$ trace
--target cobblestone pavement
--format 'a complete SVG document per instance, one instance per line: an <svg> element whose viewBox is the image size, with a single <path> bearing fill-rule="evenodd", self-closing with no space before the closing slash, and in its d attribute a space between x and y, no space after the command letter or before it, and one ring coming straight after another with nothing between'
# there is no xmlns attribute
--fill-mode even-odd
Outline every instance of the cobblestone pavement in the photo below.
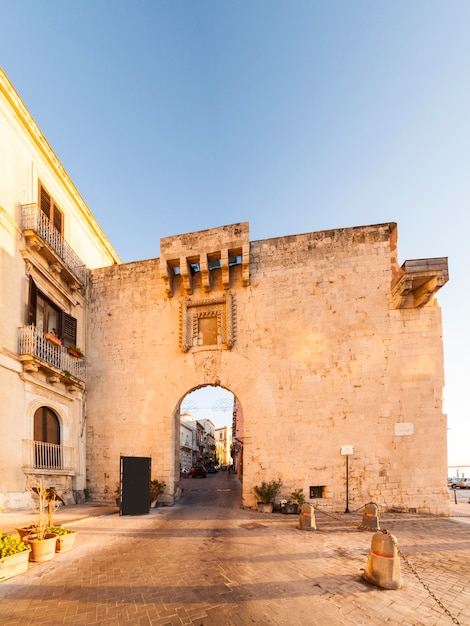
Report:
<svg viewBox="0 0 470 626"><path fill-rule="evenodd" d="M442 625L455 623L470 626L470 524L437 517L389 513L381 517L381 525L396 536L400 549L415 573L401 560L404 588L393 591L373 587L362 579L374 533L358 530L362 519L362 511L330 516L316 511L317 530L309 532L297 530L298 516L260 513L241 509L238 480L231 475L221 473L202 479L185 479L183 497L174 507L159 507L146 516L92 515L110 512L109 508L91 507L92 514L72 525L79 530L75 550L59 554L49 563L31 563L27 573L0 583L0 622L1 626L56 625L185 625L205 626L286 625L290 626L381 625ZM64 522L65 511L61 510L56 522Z"/></svg>

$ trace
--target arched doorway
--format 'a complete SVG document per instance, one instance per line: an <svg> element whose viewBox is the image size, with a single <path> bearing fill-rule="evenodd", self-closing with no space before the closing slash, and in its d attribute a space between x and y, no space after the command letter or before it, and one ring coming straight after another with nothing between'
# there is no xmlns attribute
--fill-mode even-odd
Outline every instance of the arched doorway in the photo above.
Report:
<svg viewBox="0 0 470 626"><path fill-rule="evenodd" d="M47 406L42 406L35 411L34 418L34 451L35 467L38 469L60 469L62 466L60 421L55 412Z"/></svg>
<svg viewBox="0 0 470 626"><path fill-rule="evenodd" d="M209 472L218 470L238 472L242 467L240 454L241 448L240 444L234 445L237 440L241 441L240 433L243 427L241 405L231 391L221 386L205 385L188 392L184 397L180 406L180 428L179 449L180 467L181 477L191 476L191 468L202 466Z"/></svg>

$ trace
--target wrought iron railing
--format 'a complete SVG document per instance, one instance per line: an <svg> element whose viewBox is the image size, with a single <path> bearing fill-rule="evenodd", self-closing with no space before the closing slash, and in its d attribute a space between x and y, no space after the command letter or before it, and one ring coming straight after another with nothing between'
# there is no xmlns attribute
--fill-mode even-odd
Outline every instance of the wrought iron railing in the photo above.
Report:
<svg viewBox="0 0 470 626"><path fill-rule="evenodd" d="M60 370L67 376L69 375L74 377L81 381L86 381L86 360L69 354L67 347L56 345L46 338L45 334L33 325L19 327L18 352L20 356L29 356L40 359Z"/></svg>
<svg viewBox="0 0 470 626"><path fill-rule="evenodd" d="M30 469L53 470L60 470L71 471L73 468L74 450L70 447L38 441L28 440L23 440L23 445L24 467Z"/></svg>
<svg viewBox="0 0 470 626"><path fill-rule="evenodd" d="M31 230L37 233L60 258L82 285L86 286L87 274L87 268L75 252L63 238L59 231L51 224L48 218L39 207L37 203L22 205L22 226L23 230Z"/></svg>

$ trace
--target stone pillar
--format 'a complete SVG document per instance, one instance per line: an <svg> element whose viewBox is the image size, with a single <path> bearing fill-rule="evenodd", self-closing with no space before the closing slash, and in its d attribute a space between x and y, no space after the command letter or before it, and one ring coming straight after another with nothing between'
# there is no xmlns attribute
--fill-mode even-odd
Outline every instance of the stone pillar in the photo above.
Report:
<svg viewBox="0 0 470 626"><path fill-rule="evenodd" d="M394 590L399 589L403 587L403 580L401 576L400 563L398 555L396 538L391 534L383 533L375 533L372 538L371 549L363 576L365 580L377 586L385 589Z"/></svg>
<svg viewBox="0 0 470 626"><path fill-rule="evenodd" d="M299 523L298 528L301 530L316 530L316 526L315 519L314 510L313 506L305 502L302 506L301 512L299 518Z"/></svg>

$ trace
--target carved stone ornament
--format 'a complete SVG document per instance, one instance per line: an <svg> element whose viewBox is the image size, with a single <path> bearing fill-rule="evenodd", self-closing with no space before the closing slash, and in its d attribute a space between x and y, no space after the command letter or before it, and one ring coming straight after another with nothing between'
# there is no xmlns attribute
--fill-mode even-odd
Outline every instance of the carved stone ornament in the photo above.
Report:
<svg viewBox="0 0 470 626"><path fill-rule="evenodd" d="M189 297L182 302L180 310L180 348L187 353L191 348L208 349L231 349L235 341L235 300L233 294L229 293L217 298L212 298L192 301Z"/></svg>

